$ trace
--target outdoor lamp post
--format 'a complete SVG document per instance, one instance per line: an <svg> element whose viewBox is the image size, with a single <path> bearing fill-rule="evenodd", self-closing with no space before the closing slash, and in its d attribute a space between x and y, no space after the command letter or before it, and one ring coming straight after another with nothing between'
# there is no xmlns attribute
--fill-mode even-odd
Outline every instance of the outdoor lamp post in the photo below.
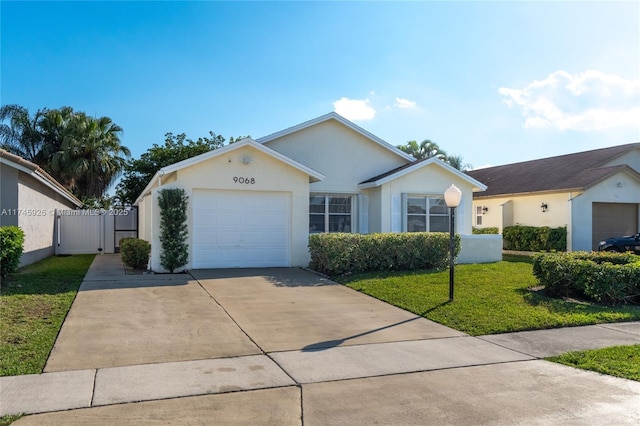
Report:
<svg viewBox="0 0 640 426"><path fill-rule="evenodd" d="M454 220L455 214L455 209L460 203L462 195L461 190L452 184L444 193L445 202L450 211L450 246L449 269L450 272L449 277L449 301L453 301L454 297L454 265L455 245L455 241L454 237L455 233L455 224Z"/></svg>

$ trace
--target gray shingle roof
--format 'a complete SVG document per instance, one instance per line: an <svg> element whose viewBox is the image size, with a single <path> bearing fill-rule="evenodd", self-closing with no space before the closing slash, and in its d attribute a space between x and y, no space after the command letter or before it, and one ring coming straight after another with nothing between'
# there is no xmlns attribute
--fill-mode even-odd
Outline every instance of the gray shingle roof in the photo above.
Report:
<svg viewBox="0 0 640 426"><path fill-rule="evenodd" d="M474 194L475 197L482 197L499 195L587 188L592 185L628 166L620 165L606 167L602 166L620 156L640 147L640 142L618 146L517 163L470 171L467 174L488 186L487 190L481 193Z"/></svg>

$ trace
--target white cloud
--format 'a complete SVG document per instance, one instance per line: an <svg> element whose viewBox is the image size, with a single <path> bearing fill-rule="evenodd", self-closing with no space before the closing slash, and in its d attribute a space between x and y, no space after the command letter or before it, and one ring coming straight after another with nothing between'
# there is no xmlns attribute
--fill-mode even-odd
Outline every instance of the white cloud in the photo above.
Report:
<svg viewBox="0 0 640 426"><path fill-rule="evenodd" d="M375 109L372 108L369 103L369 99L360 100L343 97L333 103L334 111L347 119L355 121L364 120L371 120L375 117L376 113Z"/></svg>
<svg viewBox="0 0 640 426"><path fill-rule="evenodd" d="M396 97L394 106L402 109L406 109L413 108L416 106L416 102L401 98Z"/></svg>
<svg viewBox="0 0 640 426"><path fill-rule="evenodd" d="M498 90L507 106L521 106L525 119L524 128L556 128L560 130L601 130L614 127L632 125L637 126L640 121L640 79L632 80L595 70L591 70L578 74L571 74L561 70L553 73L543 80L536 80L522 89L502 87Z"/></svg>

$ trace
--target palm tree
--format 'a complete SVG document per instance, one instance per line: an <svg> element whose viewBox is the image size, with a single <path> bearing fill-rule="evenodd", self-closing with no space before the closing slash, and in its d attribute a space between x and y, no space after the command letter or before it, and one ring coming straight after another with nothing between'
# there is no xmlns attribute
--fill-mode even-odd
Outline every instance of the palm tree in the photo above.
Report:
<svg viewBox="0 0 640 426"><path fill-rule="evenodd" d="M404 145L400 145L396 147L402 151L413 156L418 160L436 157L442 160L445 160L447 156L446 152L439 147L437 143L433 142L428 139L424 139L419 145L415 140L409 141Z"/></svg>
<svg viewBox="0 0 640 426"><path fill-rule="evenodd" d="M67 183L80 198L100 198L120 174L123 170L126 163L126 157L130 157L130 150L121 144L120 135L123 130L108 117L95 118L87 116L83 113L76 113L63 137L61 149L52 156L52 169L68 179Z"/></svg>
<svg viewBox="0 0 640 426"><path fill-rule="evenodd" d="M457 169L464 172L472 169L472 165L468 163L464 163L463 161L463 157L460 155L453 155L451 156L447 156L447 157L445 161L453 167Z"/></svg>
<svg viewBox="0 0 640 426"><path fill-rule="evenodd" d="M46 156L43 150L44 146L44 139L40 129L40 124L47 110L43 109L36 111L35 115L32 117L27 109L18 105L5 105L0 108L0 146L6 150L38 165L43 166L46 162Z"/></svg>

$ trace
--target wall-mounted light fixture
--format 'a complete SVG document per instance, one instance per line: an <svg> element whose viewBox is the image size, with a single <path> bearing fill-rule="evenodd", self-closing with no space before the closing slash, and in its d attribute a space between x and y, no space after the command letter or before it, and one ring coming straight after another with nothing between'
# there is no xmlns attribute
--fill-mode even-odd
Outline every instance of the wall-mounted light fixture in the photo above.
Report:
<svg viewBox="0 0 640 426"><path fill-rule="evenodd" d="M246 155L242 157L241 156L240 161L241 163L246 165L250 164L253 160L252 156Z"/></svg>
<svg viewBox="0 0 640 426"><path fill-rule="evenodd" d="M489 210L488 207L484 206L482 208L482 214L486 214L488 211Z"/></svg>
<svg viewBox="0 0 640 426"><path fill-rule="evenodd" d="M547 203L542 203L541 206L541 211L544 213L548 211L548 207Z"/></svg>

